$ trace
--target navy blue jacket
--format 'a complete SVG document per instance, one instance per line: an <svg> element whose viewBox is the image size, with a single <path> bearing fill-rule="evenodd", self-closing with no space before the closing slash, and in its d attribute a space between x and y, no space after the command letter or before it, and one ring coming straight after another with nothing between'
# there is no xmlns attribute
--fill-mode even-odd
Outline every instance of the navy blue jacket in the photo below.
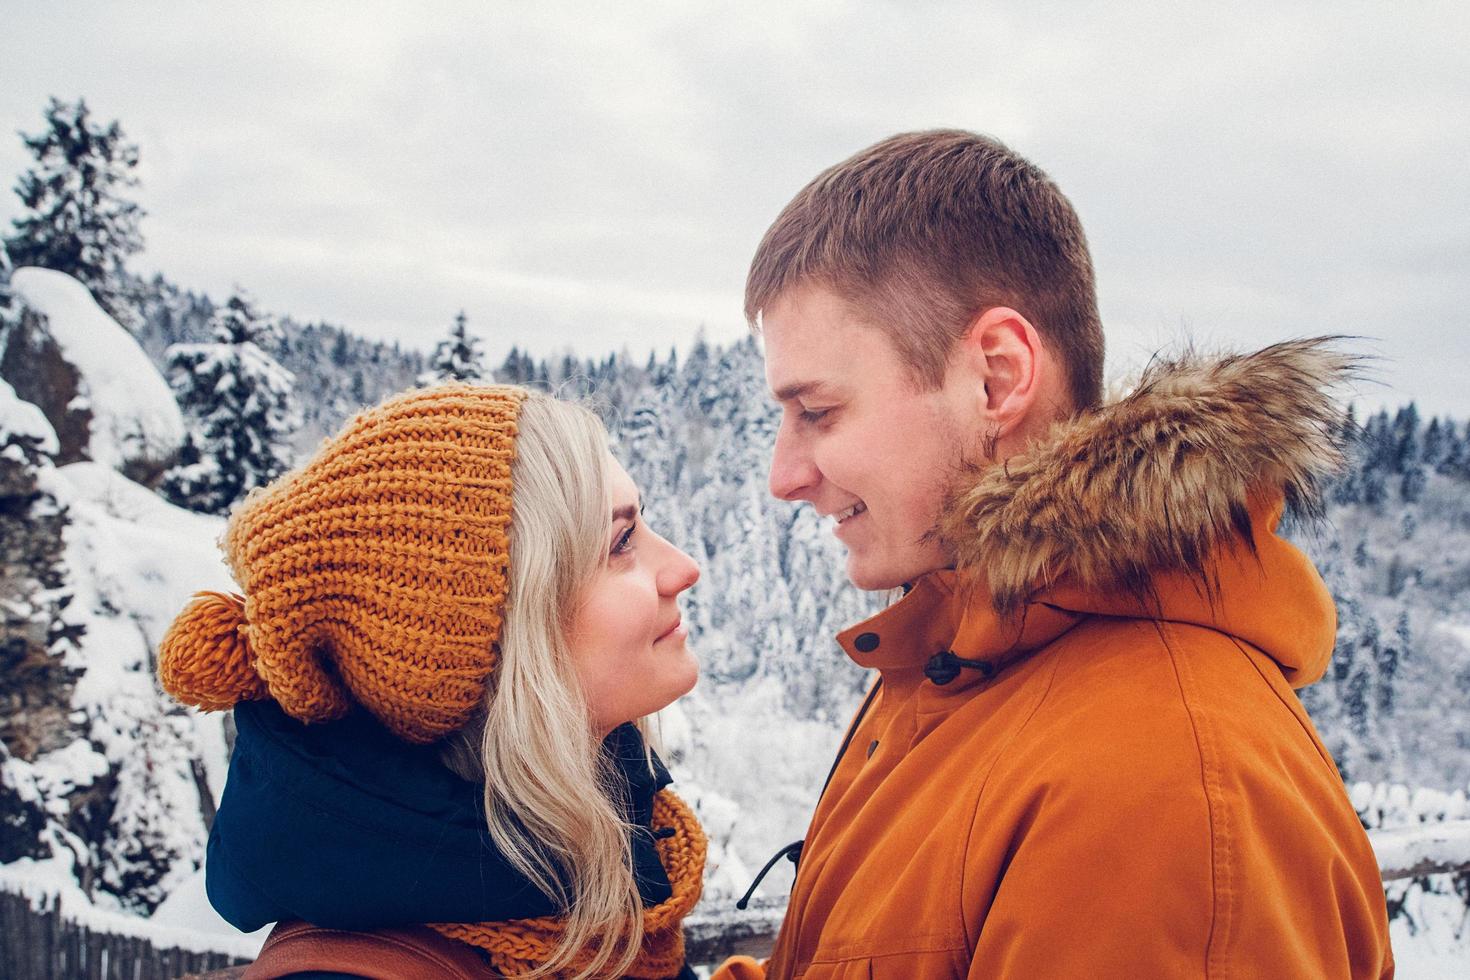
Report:
<svg viewBox="0 0 1470 980"><path fill-rule="evenodd" d="M460 779L441 763L433 746L412 746L394 737L363 710L330 724L305 725L287 716L273 701L242 702L234 711L238 731L224 794L207 844L206 889L213 907L236 928L250 932L276 920L299 919L325 927L356 930L434 922L487 922L557 913L556 904L520 875L496 849L485 825L481 786ZM627 724L609 735L607 745L629 790L624 814L637 829L650 826L653 794L672 780L660 761L650 774L639 733ZM670 898L671 886L654 850L652 830L635 831L632 842L636 880L646 905Z"/></svg>

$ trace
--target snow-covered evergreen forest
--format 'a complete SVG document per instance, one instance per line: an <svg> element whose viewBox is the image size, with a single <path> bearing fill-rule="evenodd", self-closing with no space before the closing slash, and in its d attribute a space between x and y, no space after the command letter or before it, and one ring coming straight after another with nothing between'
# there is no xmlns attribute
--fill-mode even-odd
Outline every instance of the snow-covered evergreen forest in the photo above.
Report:
<svg viewBox="0 0 1470 980"><path fill-rule="evenodd" d="M43 133L28 138L37 166L18 181L28 216L15 223L0 254L0 655L5 680L0 708L0 887L62 889L101 911L198 926L204 840L222 786L230 733L224 718L184 710L161 695L153 673L158 639L194 590L231 588L215 545L230 506L301 459L357 410L403 388L451 377L534 385L593 405L645 498L648 522L698 559L704 572L684 608L703 673L698 690L665 714L661 728L675 776L698 807L712 839L709 902L727 902L773 849L800 836L842 729L869 679L841 655L832 636L885 601L847 585L839 546L811 509L771 499L765 469L777 423L754 339L718 347L696 339L686 352L542 352L488 312L424 325L431 352L366 340L338 325L297 322L285 311L264 311L244 290L214 298L159 276L139 278L125 264L142 246L138 209L126 206L137 154L117 125L92 121L81 103L52 103ZM1351 465L1328 489L1325 520L1291 531L1322 569L1341 611L1337 649L1328 676L1301 694L1370 826L1467 817L1470 754L1470 419L1422 418L1412 404L1353 419ZM1391 889L1396 942L1432 932L1442 944L1469 939L1470 878L1419 880ZM500 363L486 362L480 336L516 342Z"/></svg>

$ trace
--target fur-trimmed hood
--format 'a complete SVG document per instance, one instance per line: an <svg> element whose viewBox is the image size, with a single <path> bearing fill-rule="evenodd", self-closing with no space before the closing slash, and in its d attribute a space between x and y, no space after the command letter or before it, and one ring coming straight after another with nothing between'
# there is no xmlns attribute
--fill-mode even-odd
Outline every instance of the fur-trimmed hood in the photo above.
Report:
<svg viewBox="0 0 1470 980"><path fill-rule="evenodd" d="M1101 616L1202 625L1242 640L1273 657L1294 687L1310 683L1324 673L1334 647L1336 620L1330 593L1306 556L1275 532L1286 510L1316 514L1320 480L1341 464L1345 417L1330 393L1353 378L1357 361L1336 349L1333 337L1287 342L1250 354L1209 359L1193 354L1152 363L1131 393L1110 405L1057 425L1046 438L998 465L982 469L951 501L940 528L955 557L955 578L967 599L955 652L1011 659L1048 642L1080 617Z"/></svg>
<svg viewBox="0 0 1470 980"><path fill-rule="evenodd" d="M1009 614L1063 578L1082 590L1116 589L1143 596L1161 572L1199 572L1215 543L1238 534L1250 541L1250 510L1278 498L1296 513L1316 513L1319 481L1341 465L1345 415L1331 394L1354 376L1357 360L1336 350L1333 337L1280 343L1255 353L1209 359L1190 352L1175 360L1155 359L1129 394L1112 404L1057 425L1045 438L1022 453L984 469L951 501L941 528L961 571L984 571L995 610Z"/></svg>

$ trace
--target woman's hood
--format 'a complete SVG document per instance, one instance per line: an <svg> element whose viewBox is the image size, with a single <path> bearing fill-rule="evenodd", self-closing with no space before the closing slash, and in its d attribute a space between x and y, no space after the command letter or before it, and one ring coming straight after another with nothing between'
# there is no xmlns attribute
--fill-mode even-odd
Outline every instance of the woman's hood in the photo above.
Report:
<svg viewBox="0 0 1470 980"><path fill-rule="evenodd" d="M362 929L430 922L484 922L554 914L558 908L496 850L485 823L481 786L462 780L442 765L433 746L411 745L394 737L362 710L334 723L305 725L289 717L272 701L244 702L235 708L237 735L227 782L207 848L206 887L211 903L227 921L247 932L281 919L299 919L331 928ZM655 792L670 781L660 762L650 774L637 730L629 724L609 735L611 755L629 782L628 820L645 827ZM648 834L634 834L634 857L645 902L662 901L671 893Z"/></svg>

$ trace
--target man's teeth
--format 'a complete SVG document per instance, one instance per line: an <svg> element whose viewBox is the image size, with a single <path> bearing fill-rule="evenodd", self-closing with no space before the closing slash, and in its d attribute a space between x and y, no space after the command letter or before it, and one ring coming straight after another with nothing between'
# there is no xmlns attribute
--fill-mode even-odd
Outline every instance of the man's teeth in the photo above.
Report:
<svg viewBox="0 0 1470 980"><path fill-rule="evenodd" d="M838 524L843 523L853 517L865 512L867 508L863 503L858 503L852 507L840 512L833 514L834 518Z"/></svg>

